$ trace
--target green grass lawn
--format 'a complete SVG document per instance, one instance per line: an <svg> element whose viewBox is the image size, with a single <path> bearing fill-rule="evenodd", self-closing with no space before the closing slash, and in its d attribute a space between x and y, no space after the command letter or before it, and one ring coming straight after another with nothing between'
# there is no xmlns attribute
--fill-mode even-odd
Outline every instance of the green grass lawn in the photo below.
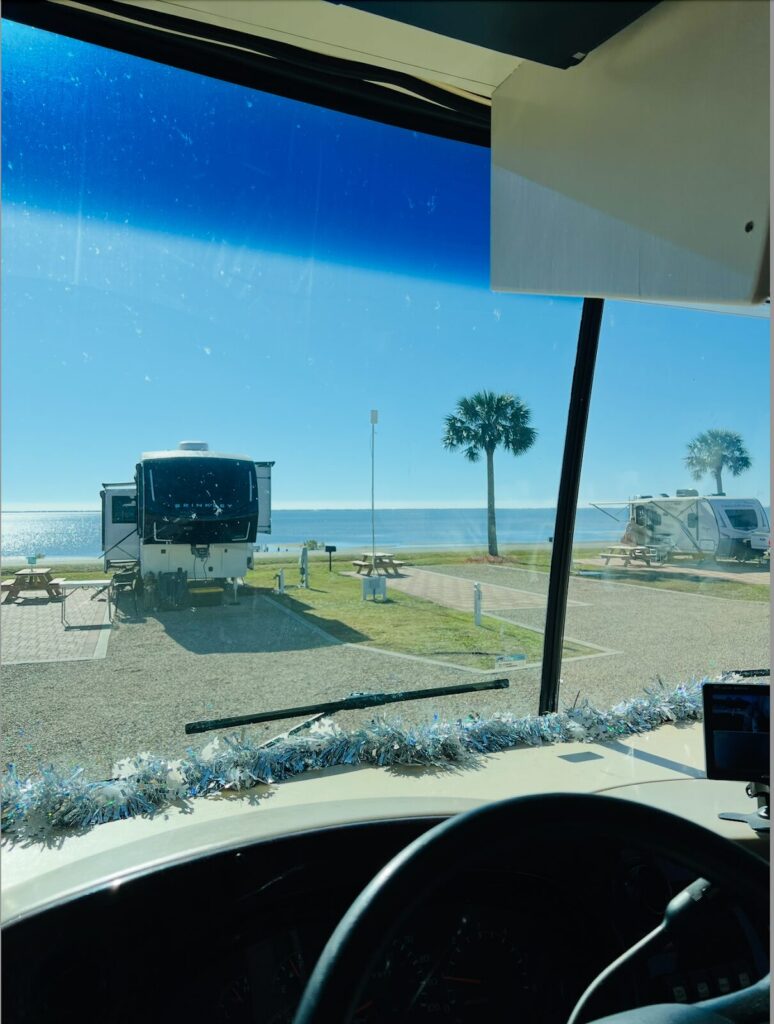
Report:
<svg viewBox="0 0 774 1024"><path fill-rule="evenodd" d="M717 597L767 603L770 599L770 586L747 583L698 575L679 575L658 569L629 571L623 567L605 566L599 559L599 555L607 546L576 548L573 552L573 575L580 570L601 571L603 580ZM468 564L472 562L495 564L548 573L550 567L551 549L546 546L518 548L501 547L501 555L497 560L488 556L485 549L437 552L427 551L400 555L410 564L420 566ZM722 564L715 567L721 570Z"/></svg>
<svg viewBox="0 0 774 1024"><path fill-rule="evenodd" d="M612 565L605 567L598 556L608 545L576 547L573 552L573 575L580 570L603 572L602 577L590 577L609 581L723 598L767 603L770 599L770 586L696 575L680 575L657 569L628 571L623 567ZM547 544L527 547L500 546L500 558L491 558L483 547L452 550L424 550L401 552L399 557L408 564L420 567L447 566L476 563L498 565L547 573L550 569L551 549ZM288 557L288 562L296 566L298 554ZM316 558L314 552L309 558Z"/></svg>
<svg viewBox="0 0 774 1024"><path fill-rule="evenodd" d="M752 584L717 578L671 574L657 570L638 570L635 574L624 569L614 569L601 566L599 570L604 574L600 578L606 581L668 590L738 600L758 602L768 602L770 598L770 585ZM583 569L598 570L584 564Z"/></svg>
<svg viewBox="0 0 774 1024"><path fill-rule="evenodd" d="M602 571L604 580L749 601L769 601L771 587L697 575L681 576L657 569L628 571L623 567L612 565L606 567L597 559L604 546L576 548L573 552L573 570ZM495 559L488 556L485 548L468 548L445 550L421 550L401 552L400 557L410 565L431 567L435 565L449 566L474 563L495 564L543 572L550 570L551 549L547 544L528 547L501 546L501 556ZM55 575L78 579L105 577L100 563L90 567L81 563L62 563L52 567ZM264 566L272 565L275 573L278 567L295 568L298 562L298 550L286 554L278 553L266 561L256 558L258 572ZM335 555L333 564L341 569L349 569L351 554ZM327 565L328 557L322 552L314 551L309 555L312 565ZM3 567L2 578L9 578L18 567Z"/></svg>
<svg viewBox="0 0 774 1024"><path fill-rule="evenodd" d="M440 551L436 550L401 552L399 557L412 565L420 566L468 564L472 562L486 564L496 564L548 572L550 567L551 549L548 545L521 548L505 546L500 546L500 556L496 558L489 556L485 548L476 549L472 548ZM586 550L583 554L588 555Z"/></svg>
<svg viewBox="0 0 774 1024"><path fill-rule="evenodd" d="M327 561L314 560L310 568L311 587L307 590L288 586L297 582L297 559L262 561L246 576L246 582L259 589L337 639L425 657L481 669L494 668L496 655L524 653L528 662L538 662L542 656L543 637L541 633L485 616L480 627L474 626L472 614L448 609L426 600L389 590L387 602L361 601L361 579L341 574L350 567L349 559L334 559L332 572L327 571ZM274 576L280 567L286 569L286 595L271 594L275 585ZM565 656L592 653L590 649L568 641L563 648Z"/></svg>
<svg viewBox="0 0 774 1024"><path fill-rule="evenodd" d="M602 576L589 578L723 598L766 603L770 600L770 586L749 583L698 575L680 575L657 569L628 571L624 567L606 566L599 559L599 555L607 546L575 548L573 552L573 576L580 570L601 572ZM401 557L409 564L428 567L435 565L445 566L475 563L494 564L548 573L550 568L551 550L547 545L524 548L501 547L501 556L495 559L488 556L485 549L465 549L454 551L425 551L401 553ZM721 570L722 564L715 567Z"/></svg>

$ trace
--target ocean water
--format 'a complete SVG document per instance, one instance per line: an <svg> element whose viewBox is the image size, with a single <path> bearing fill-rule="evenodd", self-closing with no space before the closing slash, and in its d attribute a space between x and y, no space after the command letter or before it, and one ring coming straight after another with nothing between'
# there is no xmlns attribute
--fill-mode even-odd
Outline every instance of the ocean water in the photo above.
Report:
<svg viewBox="0 0 774 1024"><path fill-rule="evenodd" d="M21 512L3 512L0 527L0 556L4 558L41 554L50 558L97 557L101 554L100 512L25 511ZM486 545L486 511L481 509L376 509L376 543L382 549L480 547ZM371 544L371 518L369 510L274 510L272 517L272 534L259 536L258 545L272 551L300 545L309 540L336 546L340 549L368 549ZM545 543L554 531L555 508L536 509L503 509L497 511L497 531L499 544ZM598 510L583 508L577 512L575 538L577 542L606 542L619 539L623 529Z"/></svg>

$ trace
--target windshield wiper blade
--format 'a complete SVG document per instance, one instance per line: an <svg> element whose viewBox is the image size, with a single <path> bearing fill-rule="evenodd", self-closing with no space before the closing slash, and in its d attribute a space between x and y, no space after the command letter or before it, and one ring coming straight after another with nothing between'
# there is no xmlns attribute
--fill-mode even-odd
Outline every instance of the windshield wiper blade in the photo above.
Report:
<svg viewBox="0 0 774 1024"><path fill-rule="evenodd" d="M485 690L504 689L509 687L510 683L506 677L489 681L449 686L442 686L418 690L397 691L393 693L354 693L340 700L227 718L197 721L185 725L185 734L201 733L217 729L230 728L270 721L313 715L328 715L341 710L363 709L403 701L461 694Z"/></svg>
<svg viewBox="0 0 774 1024"><path fill-rule="evenodd" d="M745 678L766 677L770 676L770 668L755 668L753 669L740 669L734 670L730 669L723 672L723 676L739 676Z"/></svg>

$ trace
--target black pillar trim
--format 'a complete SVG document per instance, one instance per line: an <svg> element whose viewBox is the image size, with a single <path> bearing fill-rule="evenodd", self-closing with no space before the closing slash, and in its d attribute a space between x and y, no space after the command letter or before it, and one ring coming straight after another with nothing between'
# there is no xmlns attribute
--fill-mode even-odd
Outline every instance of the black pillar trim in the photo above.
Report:
<svg viewBox="0 0 774 1024"><path fill-rule="evenodd" d="M546 614L539 709L540 715L557 711L567 599L575 520L588 416L604 303L602 298L584 298L571 392L554 532Z"/></svg>
<svg viewBox="0 0 774 1024"><path fill-rule="evenodd" d="M405 74L342 61L249 34L233 32L143 8L127 9L126 14L144 23L123 22L110 15L124 6L103 2L81 8L67 7L44 0L3 0L2 20L9 20L221 80L406 129L486 147L490 144L490 107L461 97ZM369 73L378 81L388 81L416 93L412 95L369 81ZM165 27L196 31L195 39L165 31Z"/></svg>

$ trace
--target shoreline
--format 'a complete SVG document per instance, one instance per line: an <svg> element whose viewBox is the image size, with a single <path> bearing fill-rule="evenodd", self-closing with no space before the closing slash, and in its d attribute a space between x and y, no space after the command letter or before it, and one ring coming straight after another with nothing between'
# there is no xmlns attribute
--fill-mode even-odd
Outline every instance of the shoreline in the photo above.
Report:
<svg viewBox="0 0 774 1024"><path fill-rule="evenodd" d="M486 545L458 544L443 544L441 545L393 545L394 549L406 554L442 554L447 551L457 554L463 551L469 551L473 554L486 554ZM72 554L45 556L37 561L39 566L52 565L80 565L92 567L102 566L103 560L102 556ZM275 550L253 552L255 561L268 561L284 557L298 557L303 546L301 542L280 545L280 550ZM547 551L553 547L549 542L526 542L501 544L501 554L505 555L517 550ZM0 566L10 568L24 567L27 563L26 556L13 555L0 557ZM359 553L366 549L362 544L338 546L336 555ZM611 542L602 540L594 541L579 541L572 546L576 549L592 549ZM327 555L323 549L309 551L310 559L320 558L327 560Z"/></svg>

